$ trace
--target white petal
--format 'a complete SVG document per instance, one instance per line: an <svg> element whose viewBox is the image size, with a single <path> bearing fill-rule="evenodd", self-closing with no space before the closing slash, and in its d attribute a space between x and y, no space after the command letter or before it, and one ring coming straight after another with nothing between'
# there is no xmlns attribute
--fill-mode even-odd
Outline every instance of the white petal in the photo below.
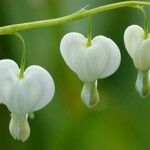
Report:
<svg viewBox="0 0 150 150"><path fill-rule="evenodd" d="M31 66L26 69L24 76L25 77L20 80L19 81L17 87L15 88L16 90L11 93L12 100L9 101L8 108L9 108L11 112L16 113L14 114L24 115L30 112L36 111L42 108L48 104L50 102L54 95L55 89L53 80L49 73L43 68L39 66Z"/></svg>
<svg viewBox="0 0 150 150"><path fill-rule="evenodd" d="M149 51L150 45L150 40L149 38L145 39L144 36L144 31L140 26L134 25L132 25L128 27L125 32L124 36L124 40L126 48L128 52L132 58L134 62L135 66L137 69L142 71L146 71L150 69L150 49Z"/></svg>
<svg viewBox="0 0 150 150"><path fill-rule="evenodd" d="M12 87L16 84L16 80L18 75L19 69L18 65L13 61L8 59L3 59L5 60L0 60L0 102L4 103L5 105L9 99L10 95L11 94L9 94L12 89Z"/></svg>
<svg viewBox="0 0 150 150"><path fill-rule="evenodd" d="M11 119L9 125L9 130L14 139L20 140L24 141L23 142L27 140L30 134L30 129L27 119L27 115L23 116L18 116L14 114L11 114Z"/></svg>
<svg viewBox="0 0 150 150"><path fill-rule="evenodd" d="M66 34L62 39L60 45L60 50L63 57L65 61L70 68L71 69L75 72L79 74L81 74L79 73L84 71L82 71L83 69L83 60L84 50L86 46L86 41L85 37L81 34L73 32Z"/></svg>
<svg viewBox="0 0 150 150"><path fill-rule="evenodd" d="M144 32L142 28L140 26L136 25L132 25L128 27L125 31L124 36L124 40L125 46L130 56L133 58L134 54L135 54L136 48L135 48L138 42L142 41L144 38Z"/></svg>
<svg viewBox="0 0 150 150"><path fill-rule="evenodd" d="M89 47L88 52L86 56L87 56L86 61L86 67L87 75L85 75L91 77L87 80L91 80L95 81L97 79L104 78L109 76L113 74L118 68L120 64L121 58L120 52L118 46L110 39L106 37L102 36L98 36L93 39L93 41L92 45L93 46Z"/></svg>
<svg viewBox="0 0 150 150"><path fill-rule="evenodd" d="M141 42L138 42L135 48L136 50L136 51L133 57L134 63L136 67L137 68L142 71L146 71L150 69L150 39L145 39Z"/></svg>
<svg viewBox="0 0 150 150"><path fill-rule="evenodd" d="M87 47L87 39L82 35L78 33L74 33L69 33L64 36L61 42L60 47L61 53L64 59L67 64L79 77L82 81L91 82L89 81L94 81L98 79L107 77L114 73L117 69L119 67L121 58L119 49L115 43L110 39L103 36L98 36L93 39L91 47Z"/></svg>

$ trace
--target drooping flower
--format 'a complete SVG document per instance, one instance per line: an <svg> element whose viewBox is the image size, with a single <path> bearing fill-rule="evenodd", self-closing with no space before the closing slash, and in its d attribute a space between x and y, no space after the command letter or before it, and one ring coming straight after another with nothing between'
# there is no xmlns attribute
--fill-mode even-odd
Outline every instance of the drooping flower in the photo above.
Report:
<svg viewBox="0 0 150 150"><path fill-rule="evenodd" d="M13 61L8 59L3 59L5 60L0 60L0 98L2 101L2 103L6 105L12 114L11 113L11 118L9 126L9 129L12 136L16 139L24 141L29 137L30 133L30 128L27 120L28 118L28 114L33 112L39 110L45 106L50 102L54 95L55 89L54 82L50 74L43 68L39 66L33 65L34 66L29 66L25 71L22 78L19 77L19 74L20 70L17 64Z"/></svg>
<svg viewBox="0 0 150 150"><path fill-rule="evenodd" d="M136 25L130 25L125 31L124 36L124 40L125 46L134 63L135 67L138 69L138 73L136 83L136 89L142 98L145 98L150 95L150 83L149 85L150 75L149 71L150 69L150 40L149 36L147 37L145 37L145 32L140 26Z"/></svg>
<svg viewBox="0 0 150 150"><path fill-rule="evenodd" d="M87 47L87 39L81 34L73 32L66 34L62 39L60 45L60 50L63 57L66 63L70 68L73 71L77 74L80 79L81 80L86 83L83 88L81 95L82 99L84 96L84 102L90 107L95 106L96 104L99 99L98 92L94 89L97 89L97 85L96 83L97 79L100 79L105 78L113 74L118 68L120 64L121 58L120 52L118 46L110 39L104 36L97 36L91 41L91 45Z"/></svg>
<svg viewBox="0 0 150 150"><path fill-rule="evenodd" d="M144 38L144 31L140 26L136 25L130 25L125 31L124 36L124 40L125 46L129 54L133 60L136 68L141 71L148 71L150 68L150 38Z"/></svg>

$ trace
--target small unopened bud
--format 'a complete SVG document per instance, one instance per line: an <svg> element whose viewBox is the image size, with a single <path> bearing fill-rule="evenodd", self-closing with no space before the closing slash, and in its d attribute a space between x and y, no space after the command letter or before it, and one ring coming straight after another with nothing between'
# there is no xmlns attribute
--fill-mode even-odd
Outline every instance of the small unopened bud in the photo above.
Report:
<svg viewBox="0 0 150 150"><path fill-rule="evenodd" d="M93 107L97 105L99 101L99 94L97 88L97 81L95 82L85 82L81 93L81 97L84 103L89 107Z"/></svg>
<svg viewBox="0 0 150 150"><path fill-rule="evenodd" d="M27 140L30 134L30 129L27 119L27 115L23 116L19 116L12 114L11 113L11 118L10 122L9 127L10 132L14 139L20 140L23 141L23 142Z"/></svg>
<svg viewBox="0 0 150 150"><path fill-rule="evenodd" d="M33 113L29 113L28 116L29 119L34 119L35 118L35 114L32 112Z"/></svg>

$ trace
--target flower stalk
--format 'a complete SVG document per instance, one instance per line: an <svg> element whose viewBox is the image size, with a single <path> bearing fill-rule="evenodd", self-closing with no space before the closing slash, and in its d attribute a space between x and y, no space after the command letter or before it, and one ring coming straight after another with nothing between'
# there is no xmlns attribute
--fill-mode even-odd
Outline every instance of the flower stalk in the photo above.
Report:
<svg viewBox="0 0 150 150"><path fill-rule="evenodd" d="M90 47L92 44L92 23L91 16L89 16L88 21L88 27L87 40L87 47Z"/></svg>
<svg viewBox="0 0 150 150"><path fill-rule="evenodd" d="M144 7L138 6L136 7L143 13L144 21L144 38L147 39L149 34L148 23L148 17L144 9L142 8Z"/></svg>
<svg viewBox="0 0 150 150"><path fill-rule="evenodd" d="M22 44L23 49L22 54L20 66L19 78L22 79L24 75L25 66L26 56L26 52L25 43L24 39L21 34L17 33L15 33L15 36L20 39L20 40Z"/></svg>

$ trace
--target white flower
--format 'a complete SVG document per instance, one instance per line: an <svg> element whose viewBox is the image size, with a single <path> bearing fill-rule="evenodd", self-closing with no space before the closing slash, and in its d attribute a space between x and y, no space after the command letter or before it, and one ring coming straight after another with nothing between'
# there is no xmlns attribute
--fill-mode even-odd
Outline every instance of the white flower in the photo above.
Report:
<svg viewBox="0 0 150 150"><path fill-rule="evenodd" d="M148 71L150 68L150 39L149 37L145 39L144 36L144 31L140 26L136 25L130 25L125 31L124 36L124 40L125 46L129 54L133 60L136 68L141 71Z"/></svg>
<svg viewBox="0 0 150 150"><path fill-rule="evenodd" d="M101 79L109 76L113 74L118 68L120 64L121 57L119 49L117 45L110 39L106 37L102 36L96 36L92 41L92 45L88 47L87 46L87 39L82 35L81 34L72 32L67 34L62 38L60 46L61 53L64 59L67 64L79 77L82 81L87 82L96 81L97 79Z"/></svg>
<svg viewBox="0 0 150 150"><path fill-rule="evenodd" d="M78 33L73 32L65 35L62 39L60 45L60 50L63 57L68 66L73 70L84 83L84 85L81 93L81 97L84 103L89 107L93 107L97 105L99 101L99 94L97 88L97 79L100 79L105 78L113 74L118 68L120 64L121 58L120 52L118 46L110 39L106 37L102 36L97 36L91 41L91 45L87 47L87 39L82 35Z"/></svg>
<svg viewBox="0 0 150 150"><path fill-rule="evenodd" d="M10 132L14 138L20 140L24 141L29 137L30 131L30 130L27 119L29 113L36 111L42 108L48 104L50 102L54 95L55 89L53 80L49 73L43 68L39 66L34 65L29 67L25 70L23 78L19 79L19 73L20 71L18 66L14 61L7 59L5 60L0 60L0 98L5 105L7 105L8 109L12 112L10 124L9 126Z"/></svg>

